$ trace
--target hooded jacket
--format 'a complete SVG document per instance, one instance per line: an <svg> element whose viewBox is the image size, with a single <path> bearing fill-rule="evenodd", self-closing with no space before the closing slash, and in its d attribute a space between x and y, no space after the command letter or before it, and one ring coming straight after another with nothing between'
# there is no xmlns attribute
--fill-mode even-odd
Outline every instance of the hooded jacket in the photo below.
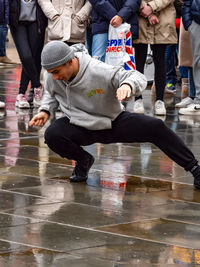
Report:
<svg viewBox="0 0 200 267"><path fill-rule="evenodd" d="M146 88L147 82L145 76L137 71L125 71L124 68L114 67L92 58L88 55L77 51L75 54L79 61L79 69L78 73L71 82L65 82L57 80L53 80L52 74L45 72L44 77L45 85L44 83L45 92L40 110L45 110L51 113L55 111L59 104L64 116L67 116L72 124L86 128L90 130L94 130L111 129L112 121L123 111L121 103L116 99L116 90L123 84L128 84L131 86L133 94L140 94Z"/></svg>
<svg viewBox="0 0 200 267"><path fill-rule="evenodd" d="M182 16L183 24L186 31L192 23L193 19L197 24L200 24L200 0L184 0L183 6L182 9Z"/></svg>
<svg viewBox="0 0 200 267"><path fill-rule="evenodd" d="M137 14L140 6L141 0L89 0L92 5L92 34L105 33L107 33L109 28L110 21L115 15L119 15L123 20L123 22L127 22L127 23L131 24L132 39L137 39L138 37L138 16Z"/></svg>
<svg viewBox="0 0 200 267"><path fill-rule="evenodd" d="M9 20L9 5L8 0L0 0L0 24L8 24Z"/></svg>

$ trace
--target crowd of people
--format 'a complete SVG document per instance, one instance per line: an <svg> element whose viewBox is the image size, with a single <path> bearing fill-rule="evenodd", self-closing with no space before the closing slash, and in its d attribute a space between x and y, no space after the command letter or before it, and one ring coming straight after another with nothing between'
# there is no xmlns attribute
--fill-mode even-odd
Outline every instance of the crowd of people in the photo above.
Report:
<svg viewBox="0 0 200 267"><path fill-rule="evenodd" d="M30 121L30 126L43 126L58 106L65 116L57 120L49 126L45 133L45 141L52 150L61 156L77 161L70 180L74 182L85 181L94 160L93 156L86 152L82 147L97 142L105 143L120 142L151 142L156 145L178 164L193 174L195 187L200 189L200 168L194 156L177 135L167 128L161 120L138 113L144 113L142 93L148 84L143 73L149 44L151 49L155 68L154 79L155 98L154 111L155 115L163 116L167 113L164 101L164 95L165 91L175 94L177 81L176 74L178 65L182 77L181 102L176 104L180 114L200 115L200 17L199 10L200 0L108 0L79 0L73 1L59 0L0 0L0 32L9 25L10 30L22 64L19 92L16 99L16 108L30 108L32 102L35 107L39 107L39 113ZM135 53L136 70L127 71L121 66L113 66L105 64L106 52L110 24L115 28L119 27L123 23L131 24L132 43ZM136 96L132 114L125 111L121 102L132 95ZM185 43L184 34L188 36L187 43L191 48L191 54L186 51L190 64L184 58L184 47ZM40 83L41 65L46 70L44 77L44 85ZM5 46L1 50L0 59L6 57ZM85 49L79 43L85 44L90 54L85 53ZM44 47L45 37L47 32L47 43ZM31 88L27 94L29 83Z"/></svg>
<svg viewBox="0 0 200 267"><path fill-rule="evenodd" d="M0 0L0 64L10 64L15 63L6 56L6 40L9 27L22 64L22 69L19 90L16 100L16 106L20 108L30 108L32 103L36 107L40 106L44 89L40 82L41 68L41 53L44 45L46 32L48 42L54 40L60 40L70 45L81 43L85 44L91 56L101 61L105 62L109 25L111 25L116 28L126 21L131 25L132 42L137 70L143 73L147 56L148 47L150 46L152 53L155 68L153 88L156 96L154 108L155 115L166 115L166 109L164 101L164 92L176 94L177 72L177 65L181 78L181 101L175 105L179 110L179 114L188 114L192 115L199 114L200 103L199 58L198 48L199 40L199 16L198 1L186 0L162 0L156 1L142 0L111 0L107 1L103 0L60 1L56 0ZM142 95L136 97L133 106L133 112L138 113L144 113L144 107ZM0 107L2 108L6 105L0 101Z"/></svg>

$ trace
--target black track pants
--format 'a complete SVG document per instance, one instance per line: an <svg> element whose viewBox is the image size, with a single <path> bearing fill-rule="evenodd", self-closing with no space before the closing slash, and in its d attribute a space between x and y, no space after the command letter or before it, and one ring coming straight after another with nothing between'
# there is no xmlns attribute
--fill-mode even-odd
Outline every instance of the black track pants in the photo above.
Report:
<svg viewBox="0 0 200 267"><path fill-rule="evenodd" d="M191 169L197 162L193 154L176 134L164 124L162 120L148 116L134 113L130 113L125 111L120 114L112 123L112 129L104 130L88 130L84 128L70 124L69 119L66 117L59 118L48 127L45 133L45 141L52 150L61 156L70 159L78 160L82 158L85 152L81 146L86 146L95 143L102 143L106 144L111 143L117 143L148 142L152 143L158 147L170 158L185 169L187 171Z"/></svg>

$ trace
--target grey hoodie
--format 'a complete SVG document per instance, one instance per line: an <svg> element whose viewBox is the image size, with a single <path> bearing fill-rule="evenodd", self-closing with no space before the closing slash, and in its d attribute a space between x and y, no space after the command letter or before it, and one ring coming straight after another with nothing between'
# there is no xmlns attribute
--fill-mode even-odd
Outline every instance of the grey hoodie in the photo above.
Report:
<svg viewBox="0 0 200 267"><path fill-rule="evenodd" d="M79 59L79 71L72 81L66 83L62 81L54 80L52 75L45 71L44 78L44 82L45 91L40 109L49 111L51 113L55 111L59 105L62 112L70 119L70 123L92 130L110 129L112 126L112 121L123 111L121 103L116 99L116 90L123 84L129 84L132 89L132 93L139 96L146 87L147 83L145 76L137 71L127 71L120 67L114 67L92 58L88 55L82 52L78 52L74 54Z"/></svg>

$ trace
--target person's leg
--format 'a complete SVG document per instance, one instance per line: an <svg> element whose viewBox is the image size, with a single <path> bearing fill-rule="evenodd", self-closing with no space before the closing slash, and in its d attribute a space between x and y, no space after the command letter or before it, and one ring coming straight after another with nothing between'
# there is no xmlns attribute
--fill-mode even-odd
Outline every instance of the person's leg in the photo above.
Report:
<svg viewBox="0 0 200 267"><path fill-rule="evenodd" d="M191 169L197 162L193 154L187 147L183 142L172 130L168 128L162 120L148 116L132 113L126 112L122 112L118 117L113 123L112 134L113 138L113 142L129 142L127 143L136 142L149 142L154 144L158 147L169 157L178 164L183 167L187 171Z"/></svg>
<svg viewBox="0 0 200 267"><path fill-rule="evenodd" d="M37 71L37 72L38 77L37 77L39 84L40 82L41 62L41 54L44 44L45 33L45 29L42 29L39 33L38 28L38 27L36 23L31 23L29 29L29 38L30 46L34 60ZM33 102L34 106L35 107L39 107L41 104L41 102L43 94L43 90L42 86L38 86L36 87L33 80L31 80L31 88L27 99L29 103Z"/></svg>
<svg viewBox="0 0 200 267"><path fill-rule="evenodd" d="M45 142L49 147L49 148L62 157L75 160L76 161L76 165L70 179L71 182L82 182L87 180L89 170L93 164L94 160L93 156L84 150L81 146L84 145L89 145L93 143L93 139L91 135L89 130L70 124L68 117L63 117L58 119L51 124L47 129L45 133Z"/></svg>
<svg viewBox="0 0 200 267"><path fill-rule="evenodd" d="M168 45L166 46L165 55L166 74L166 85L167 89L171 90L175 90L175 86L177 81L176 68L176 51L177 45L175 44L171 44L173 45Z"/></svg>
<svg viewBox="0 0 200 267"><path fill-rule="evenodd" d="M180 108L186 108L190 105L194 103L194 99L195 97L196 91L193 78L193 69L190 67L185 68L188 70L188 74L187 74L189 82L189 96L182 99L181 102L177 103L175 106L175 107ZM183 112L182 110L181 112Z"/></svg>
<svg viewBox="0 0 200 267"><path fill-rule="evenodd" d="M154 77L156 93L156 100L160 100L163 101L164 91L166 82L166 78L165 61L165 49L166 45L164 44L155 44L150 46L153 52L153 57L155 68L155 72Z"/></svg>
<svg viewBox="0 0 200 267"><path fill-rule="evenodd" d="M4 24L2 25L0 25L0 60L1 58L1 57L5 57L6 55L6 38L8 29L6 24L5 26Z"/></svg>
<svg viewBox="0 0 200 267"><path fill-rule="evenodd" d="M135 56L136 70L137 70L142 73L144 73L144 68L146 60L147 55L148 45L146 44L133 44L133 45L135 52Z"/></svg>
<svg viewBox="0 0 200 267"><path fill-rule="evenodd" d="M93 35L92 40L92 57L93 57L101 61L105 62L106 50L108 39L108 33L100 33L102 34L97 34Z"/></svg>
<svg viewBox="0 0 200 267"><path fill-rule="evenodd" d="M194 102L197 104L200 104L200 51L200 25L193 21L191 26L189 28L190 39L192 48L193 58L193 77L196 90L196 94Z"/></svg>
<svg viewBox="0 0 200 267"><path fill-rule="evenodd" d="M136 70L137 70L142 73L144 73L144 68L146 60L148 48L148 45L146 44L133 44L133 45L135 52L135 56ZM142 98L142 95L139 96L135 97L135 101L133 107L133 111L136 113L144 114L144 106Z"/></svg>
<svg viewBox="0 0 200 267"><path fill-rule="evenodd" d="M40 85L39 76L36 68L32 50L37 41L35 33L34 27L29 28L31 24L35 24L35 26L38 26L36 22L31 23L27 23L19 22L19 23L16 29L12 27L10 27L10 28L12 35L14 41L23 67L22 72L19 93L21 94L25 94L28 84L31 79L32 82L34 87L39 87ZM32 43L30 43L29 37L31 36ZM32 32L30 30L31 28Z"/></svg>
<svg viewBox="0 0 200 267"><path fill-rule="evenodd" d="M194 99L196 94L196 90L193 77L193 69L192 67L188 67L188 72L189 88L189 97L193 99Z"/></svg>
<svg viewBox="0 0 200 267"><path fill-rule="evenodd" d="M45 33L45 29L44 29L39 33L38 38L38 45L35 57L35 63L38 73L39 77L40 76L41 68L41 53L44 45ZM33 102L34 94L34 86L31 81L31 86L27 99L28 102L31 103Z"/></svg>

